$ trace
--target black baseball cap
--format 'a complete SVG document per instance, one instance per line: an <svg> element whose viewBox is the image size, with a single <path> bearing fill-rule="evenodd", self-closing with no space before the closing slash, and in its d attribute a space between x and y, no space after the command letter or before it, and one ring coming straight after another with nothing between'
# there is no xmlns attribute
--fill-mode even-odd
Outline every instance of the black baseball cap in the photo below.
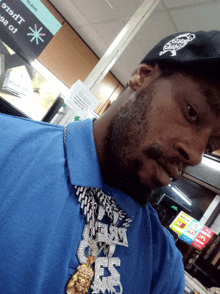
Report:
<svg viewBox="0 0 220 294"><path fill-rule="evenodd" d="M155 63L167 65L167 66L172 65L178 67L211 77L220 80L220 31L212 30L213 31L184 32L180 32L169 36L160 41L145 57L141 62L150 64Z"/></svg>

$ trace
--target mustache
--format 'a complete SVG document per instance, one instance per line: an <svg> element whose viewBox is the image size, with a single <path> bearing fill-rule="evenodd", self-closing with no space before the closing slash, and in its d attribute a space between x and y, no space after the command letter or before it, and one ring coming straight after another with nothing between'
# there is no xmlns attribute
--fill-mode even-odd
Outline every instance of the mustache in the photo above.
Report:
<svg viewBox="0 0 220 294"><path fill-rule="evenodd" d="M184 172L188 165L184 164L180 157L176 156L171 156L165 155L165 153L158 144L152 144L152 145L148 147L143 151L144 153L148 158L156 160L162 167L171 166L169 165L174 165L178 167L178 169L182 171L182 173Z"/></svg>

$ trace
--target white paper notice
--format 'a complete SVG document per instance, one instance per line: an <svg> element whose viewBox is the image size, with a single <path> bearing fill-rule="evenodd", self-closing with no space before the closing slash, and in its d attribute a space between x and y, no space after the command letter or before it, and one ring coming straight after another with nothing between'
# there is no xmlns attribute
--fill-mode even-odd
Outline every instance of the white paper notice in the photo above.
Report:
<svg viewBox="0 0 220 294"><path fill-rule="evenodd" d="M77 111L85 117L88 115L88 112L93 110L98 106L99 102L98 100L80 80L79 80L70 88L69 92L69 96L67 100L65 101L66 105L72 109Z"/></svg>

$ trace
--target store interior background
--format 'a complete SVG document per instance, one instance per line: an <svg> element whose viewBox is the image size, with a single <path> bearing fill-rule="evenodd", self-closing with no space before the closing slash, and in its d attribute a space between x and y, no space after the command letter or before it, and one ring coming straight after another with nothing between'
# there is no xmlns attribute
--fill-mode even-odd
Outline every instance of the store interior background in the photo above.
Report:
<svg viewBox="0 0 220 294"><path fill-rule="evenodd" d="M0 112L26 117L36 120L54 123L59 123L60 119L65 113L65 100L69 88L79 79L83 82L97 64L116 37L143 2L139 0L98 0L94 1L88 0L42 0L41 2L45 5L61 24L61 28L34 63L29 63L25 61L14 52L4 43L0 42L0 56L5 64L0 77ZM188 245L174 236L177 246L182 253L185 269L191 276L196 279L207 289L213 287L220 287L220 165L220 150L211 155L207 155L198 167L188 168L184 174L174 183L170 186L159 189L156 193L152 204L158 212L162 224L169 230L169 226L181 209L191 216L214 231L216 233L202 251ZM151 48L164 37L177 32L219 29L220 25L220 0L211 1L193 0L161 0L157 6L135 36L93 94L99 100L99 104L95 110L90 113L90 117L99 117L111 105L121 92L129 79L132 72ZM12 68L25 68L30 78L30 83L33 91L30 97L20 98L2 89L6 71ZM173 204L177 207L178 211L172 209ZM76 120L81 119L76 113Z"/></svg>

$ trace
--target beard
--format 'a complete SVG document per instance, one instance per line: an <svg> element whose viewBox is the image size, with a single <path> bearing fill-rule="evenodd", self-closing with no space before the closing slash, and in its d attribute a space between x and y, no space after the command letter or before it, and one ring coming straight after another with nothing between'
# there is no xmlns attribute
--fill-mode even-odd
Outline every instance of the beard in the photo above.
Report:
<svg viewBox="0 0 220 294"><path fill-rule="evenodd" d="M144 183L142 183L138 175L138 171L141 169L142 163L140 160L132 158L132 150L135 150L146 137L148 125L147 118L149 112L152 96L152 92L150 88L142 90L138 95L137 93L134 101L130 101L120 108L111 121L108 131L105 147L105 151L107 155L107 167L103 174L103 178L106 184L121 190L130 196L143 207L148 203L152 196L154 191Z"/></svg>
<svg viewBox="0 0 220 294"><path fill-rule="evenodd" d="M142 182L139 176L139 172L142 168L143 164L142 159L132 156L132 152L139 149L140 144L146 140L149 127L148 119L151 109L151 105L153 90L153 85L136 94L135 100L131 100L121 107L112 120L109 127L105 147L105 151L107 155L107 163L106 168L103 173L103 178L105 183L110 186L118 189L130 196L144 208L152 198L156 189L161 187L161 185L158 181L154 179L154 189ZM167 163L171 163L181 167L180 158L164 155L168 152L156 143L152 143L147 146L141 151L143 156L156 161L164 167Z"/></svg>

